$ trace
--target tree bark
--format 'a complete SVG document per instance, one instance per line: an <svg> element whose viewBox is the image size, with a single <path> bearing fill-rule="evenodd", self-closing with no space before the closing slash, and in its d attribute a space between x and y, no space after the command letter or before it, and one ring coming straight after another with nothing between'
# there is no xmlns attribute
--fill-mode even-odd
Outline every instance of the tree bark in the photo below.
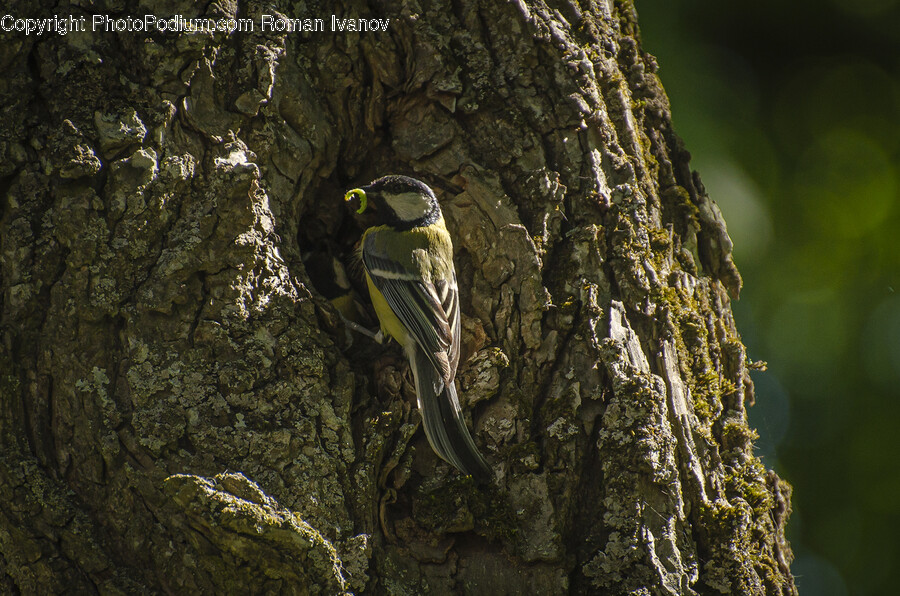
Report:
<svg viewBox="0 0 900 596"><path fill-rule="evenodd" d="M755 457L744 406L754 400L748 360L730 311L741 285L722 216L689 166L689 155L672 129L668 101L639 39L634 8L629 1L384 3L213 2L205 10L174 0L162 16L252 19L255 30L229 33L90 32L91 16L77 6L13 2L12 16L86 15L88 32L40 36L1 32L0 235L0 333L0 592L144 593L795 594L784 527L790 510L790 488ZM347 336L329 300L319 265L336 257L353 272L353 245L364 227L340 201L344 190L387 173L415 174L435 187L454 240L465 331L458 383L477 440L498 477L491 489L480 488L434 456L423 438L401 352ZM326 31L279 33L260 30L263 14L324 19ZM386 33L331 31L331 16L390 19ZM92 13L122 16L112 0L92 3Z"/></svg>

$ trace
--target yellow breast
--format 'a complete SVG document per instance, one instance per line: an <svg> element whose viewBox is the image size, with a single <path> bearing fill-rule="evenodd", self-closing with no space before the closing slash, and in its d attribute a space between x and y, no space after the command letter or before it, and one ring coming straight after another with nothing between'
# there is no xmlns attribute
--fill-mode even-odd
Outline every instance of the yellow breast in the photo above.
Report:
<svg viewBox="0 0 900 596"><path fill-rule="evenodd" d="M381 329L384 334L394 338L401 346L405 346L408 337L408 333L405 327L394 313L385 298L372 281L368 273L365 274L366 280L371 300L377 316L379 320Z"/></svg>

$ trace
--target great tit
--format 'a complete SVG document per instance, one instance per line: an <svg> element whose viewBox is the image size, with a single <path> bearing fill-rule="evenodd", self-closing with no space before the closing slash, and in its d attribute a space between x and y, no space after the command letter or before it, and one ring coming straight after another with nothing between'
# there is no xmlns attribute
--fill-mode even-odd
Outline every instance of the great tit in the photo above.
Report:
<svg viewBox="0 0 900 596"><path fill-rule="evenodd" d="M403 348L410 363L414 378L418 404L428 441L439 456L463 472L484 483L492 478L491 469L479 452L469 432L462 414L454 383L460 352L460 317L458 292L451 240L435 195L425 183L407 176L389 175L346 193L345 201L358 197L361 205L357 213L363 213L369 204L374 206L380 225L366 229L360 242L360 254L371 299L380 323L379 341L386 335L395 339Z"/></svg>

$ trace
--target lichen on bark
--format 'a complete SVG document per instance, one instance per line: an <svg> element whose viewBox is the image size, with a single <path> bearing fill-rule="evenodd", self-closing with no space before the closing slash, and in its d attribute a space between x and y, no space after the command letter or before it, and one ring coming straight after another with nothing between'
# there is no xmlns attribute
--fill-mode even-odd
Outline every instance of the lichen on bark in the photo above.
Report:
<svg viewBox="0 0 900 596"><path fill-rule="evenodd" d="M2 114L0 130L0 297L0 414L0 586L9 591L57 591L63 586L114 592L489 593L791 594L790 549L783 537L791 489L754 456L744 405L753 401L747 358L729 308L741 284L724 223L675 132L653 58L642 51L632 3L461 2L345 3L340 14L391 18L387 33L312 32L168 35L78 34L41 39L13 35L0 51ZM498 477L492 488L477 487L435 456L419 430L407 368L398 350L346 338L315 262L338 259L353 276L353 246L364 224L341 205L342 190L388 172L411 173L433 184L454 239L464 328L460 392L477 439ZM338 12L331 3L168 3L174 15L253 19L276 12L293 18ZM101 2L92 10L113 12L115 2Z"/></svg>

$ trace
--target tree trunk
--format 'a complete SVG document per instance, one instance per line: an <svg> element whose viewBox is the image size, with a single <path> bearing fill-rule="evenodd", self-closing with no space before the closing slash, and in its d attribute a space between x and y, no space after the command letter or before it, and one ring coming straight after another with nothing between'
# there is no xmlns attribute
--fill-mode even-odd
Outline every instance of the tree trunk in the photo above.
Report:
<svg viewBox="0 0 900 596"><path fill-rule="evenodd" d="M16 17L87 16L85 33L0 34L0 131L2 346L0 354L0 593L164 593L794 594L784 536L791 489L755 457L744 405L753 402L748 360L729 308L741 285L721 213L705 192L676 134L652 57L642 52L631 2L515 2L363 3L214 2L201 14L192 2L171 1L159 17L250 18L254 31L195 33L92 31L92 17L76 6L18 1L7 12ZM328 299L328 263L341 259L353 276L353 245L364 228L341 201L344 190L386 173L412 173L435 187L454 239L465 329L458 385L478 443L498 476L492 488L480 488L435 457L423 437L400 350L348 337ZM321 20L325 31L263 32L263 15ZM343 18L390 19L385 32L331 31ZM120 17L111 1L91 3L93 13Z"/></svg>

